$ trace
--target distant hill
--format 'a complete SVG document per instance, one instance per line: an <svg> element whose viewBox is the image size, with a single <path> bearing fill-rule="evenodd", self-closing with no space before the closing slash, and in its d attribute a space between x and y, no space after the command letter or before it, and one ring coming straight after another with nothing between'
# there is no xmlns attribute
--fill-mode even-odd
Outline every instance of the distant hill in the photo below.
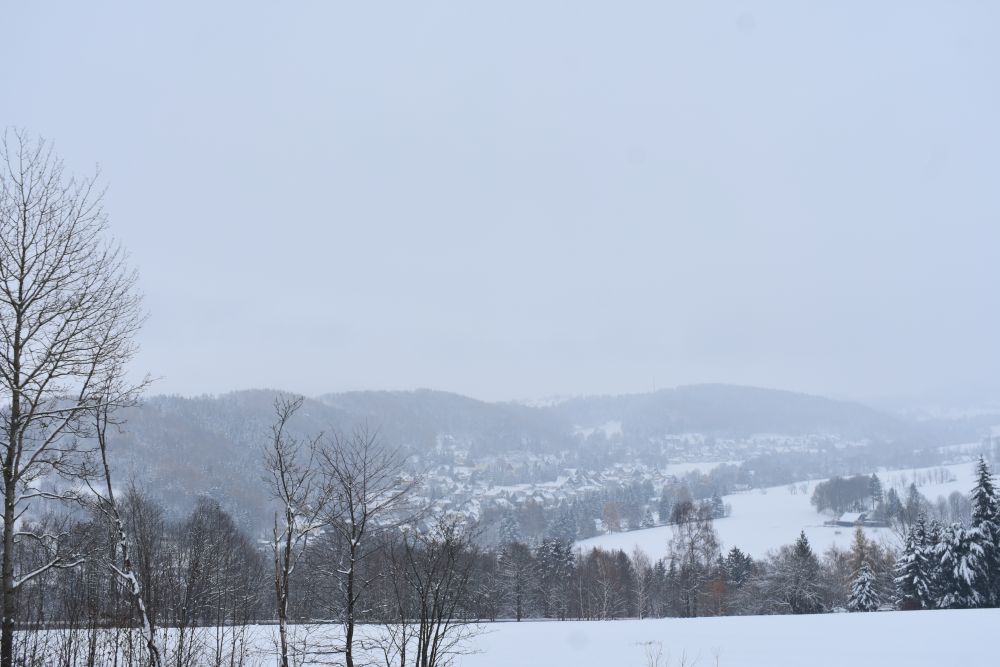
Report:
<svg viewBox="0 0 1000 667"><path fill-rule="evenodd" d="M638 437L671 433L695 432L728 437L741 437L761 433L796 435L809 434L830 434L845 438L896 439L914 436L916 430L911 423L859 404L786 391L720 384L702 384L661 390L652 393L569 399L549 409L578 425L591 426L611 420L621 421L624 435Z"/></svg>
<svg viewBox="0 0 1000 667"><path fill-rule="evenodd" d="M350 430L363 423L378 429L384 441L406 449L425 465L453 447L468 451L471 459L511 451L553 453L583 446L578 432L612 422L619 424L623 446L666 434L695 432L718 437L741 437L757 433L790 434L832 434L848 439L926 442L928 437L918 422L908 422L861 405L783 391L722 385L694 385L644 394L577 398L536 407L512 403L490 403L440 391L376 391L337 393L306 400L291 429L301 434ZM126 428L112 443L117 479L123 484L132 477L173 511L187 510L196 494L208 494L224 502L246 525L263 526L271 519L266 492L261 479L261 449L267 438L277 391L257 390L199 397L155 396L128 413Z"/></svg>

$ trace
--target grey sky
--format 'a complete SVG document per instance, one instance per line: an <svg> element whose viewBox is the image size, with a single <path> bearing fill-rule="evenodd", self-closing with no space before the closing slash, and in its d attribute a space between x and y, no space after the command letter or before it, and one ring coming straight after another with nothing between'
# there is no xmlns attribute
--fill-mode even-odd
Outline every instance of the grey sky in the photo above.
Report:
<svg viewBox="0 0 1000 667"><path fill-rule="evenodd" d="M999 4L987 2L454 2L181 3L13 3L6 8L0 51L0 125L20 126L51 139L73 169L103 168L113 228L133 253L151 313L137 367L163 377L156 390L192 394L266 385L311 393L342 389L435 387L491 399L566 393L619 392L698 381L735 382L870 399L959 391L996 395L1000 375L1000 75Z"/></svg>

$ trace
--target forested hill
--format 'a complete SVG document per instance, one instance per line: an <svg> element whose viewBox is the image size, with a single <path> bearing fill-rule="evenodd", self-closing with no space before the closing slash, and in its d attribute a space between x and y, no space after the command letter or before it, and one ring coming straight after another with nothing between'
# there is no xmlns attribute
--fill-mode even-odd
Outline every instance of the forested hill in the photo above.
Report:
<svg viewBox="0 0 1000 667"><path fill-rule="evenodd" d="M895 417L860 404L787 391L721 384L687 385L644 394L575 398L557 405L552 409L566 421L582 424L613 420L620 421L625 433L640 437L657 436L664 433L703 433L721 437L743 437L764 433L793 435L812 434L828 434L857 439L898 439L915 435L912 425Z"/></svg>
<svg viewBox="0 0 1000 667"><path fill-rule="evenodd" d="M426 390L407 392L383 391L338 393L307 400L291 426L300 435L349 430L363 424L378 429L385 442L408 449L422 465L452 464L451 451L465 451L465 464L515 451L543 454L585 450L594 444L586 435L604 429L624 459L653 440L672 434L699 433L708 437L739 438L759 433L835 435L847 440L906 443L919 447L932 441L924 428L860 405L782 391L718 385L700 385L635 395L577 398L545 407L483 402L455 394ZM112 444L116 473L121 484L133 477L170 509L186 510L195 493L216 496L248 523L261 525L268 514L266 493L260 474L261 449L273 417L273 402L278 392L261 390L192 398L156 396L128 412L125 428Z"/></svg>

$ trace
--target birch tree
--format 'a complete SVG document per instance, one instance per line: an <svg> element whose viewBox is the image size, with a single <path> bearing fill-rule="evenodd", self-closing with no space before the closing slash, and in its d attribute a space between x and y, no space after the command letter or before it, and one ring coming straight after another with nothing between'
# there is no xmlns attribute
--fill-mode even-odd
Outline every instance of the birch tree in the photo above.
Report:
<svg viewBox="0 0 1000 667"><path fill-rule="evenodd" d="M128 265L123 249L107 236L107 218L102 205L103 193L97 186L97 175L81 179L67 176L62 162L46 143L19 132L7 132L0 146L0 425L2 429L3 534L0 573L2 584L2 630L0 634L0 667L13 667L14 617L18 587L49 569L73 566L74 562L59 554L31 572L19 572L14 559L15 543L43 537L18 528L34 499L64 500L78 498L73 489L88 472L83 449L91 424L87 418L98 404L108 379L121 373L136 351L134 337L143 320L136 274Z"/></svg>

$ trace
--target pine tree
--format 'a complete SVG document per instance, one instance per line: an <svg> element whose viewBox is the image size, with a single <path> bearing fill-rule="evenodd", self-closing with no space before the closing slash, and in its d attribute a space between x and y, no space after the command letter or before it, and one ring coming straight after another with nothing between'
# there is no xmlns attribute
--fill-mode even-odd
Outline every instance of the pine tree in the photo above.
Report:
<svg viewBox="0 0 1000 667"><path fill-rule="evenodd" d="M990 468L981 455L977 464L977 482L971 493L972 507L970 538L982 551L982 589L980 593L983 599L982 605L992 606L1000 602L1000 526L998 522L1000 507Z"/></svg>
<svg viewBox="0 0 1000 667"><path fill-rule="evenodd" d="M896 564L896 576L894 580L899 600L899 607L905 610L926 609L934 607L934 573L932 563L926 542L927 538L924 519L922 515L907 534L904 550Z"/></svg>
<svg viewBox="0 0 1000 667"><path fill-rule="evenodd" d="M562 506L558 516L552 524L549 530L549 537L563 540L574 541L577 537L577 523L574 515L571 509L567 506Z"/></svg>
<svg viewBox="0 0 1000 667"><path fill-rule="evenodd" d="M983 593L986 587L986 582L982 547L975 539L975 531L967 529L960 524L954 523L944 529L941 538L935 549L939 562L938 593L937 606L941 608L973 608L981 606L986 602Z"/></svg>
<svg viewBox="0 0 1000 667"><path fill-rule="evenodd" d="M882 483L877 474L873 473L871 476L869 483L869 491L872 502L872 510L875 511L878 506L884 502Z"/></svg>
<svg viewBox="0 0 1000 667"><path fill-rule="evenodd" d="M805 534L801 530L800 535L793 546L788 560L787 601L793 614L816 613L822 611L821 594L819 584L820 565Z"/></svg>
<svg viewBox="0 0 1000 667"><path fill-rule="evenodd" d="M754 569L754 563L753 559L738 548L734 546L726 556L723 563L727 583L734 588L739 588L748 580Z"/></svg>
<svg viewBox="0 0 1000 667"><path fill-rule="evenodd" d="M880 600L875 585L875 578L868 563L863 563L860 569L856 572L851 585L851 591L848 603L848 609L853 612L866 612L877 611L880 605Z"/></svg>

